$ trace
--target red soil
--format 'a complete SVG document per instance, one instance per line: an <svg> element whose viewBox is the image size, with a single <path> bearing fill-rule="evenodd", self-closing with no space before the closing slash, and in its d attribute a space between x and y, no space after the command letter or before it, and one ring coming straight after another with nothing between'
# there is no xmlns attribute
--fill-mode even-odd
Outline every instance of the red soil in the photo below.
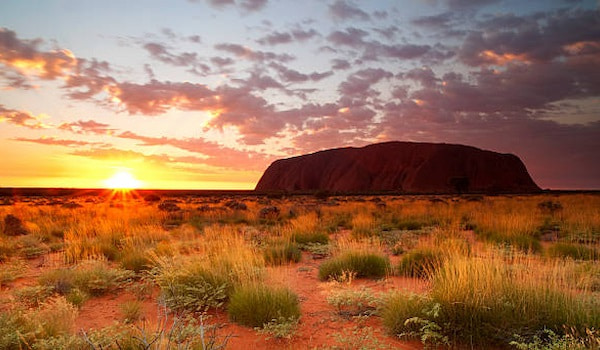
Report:
<svg viewBox="0 0 600 350"><path fill-rule="evenodd" d="M363 323L338 315L334 307L328 304L326 299L328 294L337 287L332 282L322 282L318 280L318 266L321 261L313 259L305 253L302 263L270 269L268 284L288 286L297 293L301 303L301 317L298 328L291 339L268 339L251 328L238 325L229 321L225 311L211 312L207 323L222 325L218 332L222 336L231 335L227 349L306 349L319 348L336 345L336 337L352 334L356 330L371 326L373 335L381 343L397 349L422 349L421 343L402 341L392 336L385 334L381 319L376 316L371 316ZM87 301L80 310L76 322L75 331L99 329L110 325L117 321L124 321L119 305L135 299L134 295L128 292L122 292L118 294L111 294ZM343 284L342 288L359 288L363 286L377 292L396 290L405 290L415 292L423 292L427 287L425 283L416 279L392 277L384 281L366 280L353 280L350 285ZM157 291L143 303L144 322L153 330L158 318L158 307L156 303Z"/></svg>

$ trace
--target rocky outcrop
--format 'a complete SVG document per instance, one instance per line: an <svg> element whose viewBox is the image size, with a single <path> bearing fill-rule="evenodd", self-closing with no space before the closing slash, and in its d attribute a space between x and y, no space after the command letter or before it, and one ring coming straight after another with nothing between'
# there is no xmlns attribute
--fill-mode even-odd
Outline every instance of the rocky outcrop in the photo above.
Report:
<svg viewBox="0 0 600 350"><path fill-rule="evenodd" d="M513 154L503 154L462 145L402 142L386 142L358 148L343 148L327 150L273 162L264 173L256 187L256 191L268 192L273 191L301 192L316 191L349 192L371 192L388 191L402 193L463 193L468 192L491 193L522 193L539 191L540 189L531 178L521 160Z"/></svg>

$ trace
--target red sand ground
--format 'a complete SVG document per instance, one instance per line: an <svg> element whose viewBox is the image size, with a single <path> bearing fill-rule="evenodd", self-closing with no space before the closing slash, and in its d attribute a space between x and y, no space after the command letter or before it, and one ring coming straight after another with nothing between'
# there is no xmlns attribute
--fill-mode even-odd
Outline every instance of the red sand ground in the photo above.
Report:
<svg viewBox="0 0 600 350"><path fill-rule="evenodd" d="M251 328L238 325L229 321L225 312L212 312L208 322L224 325L218 332L222 335L232 335L228 343L227 349L311 349L336 345L336 335L350 334L354 330L364 327L372 327L373 333L381 343L397 349L422 349L421 343L402 341L384 333L380 317L372 316L363 324L338 315L334 307L327 303L326 297L335 287L332 283L319 281L317 276L320 260L314 260L305 253L301 263L271 269L269 274L271 280L267 283L282 284L288 286L296 292L301 302L301 320L298 328L292 339L268 339ZM120 304L136 299L131 293L123 292L88 300L80 309L75 328L79 330L98 329L123 319L120 309ZM395 289L422 292L426 289L426 284L420 280L408 278L393 277L384 281L366 280L354 280L349 287L358 288L365 286L376 292ZM158 307L156 303L157 290L150 299L144 302L144 318L149 325L156 324L158 317Z"/></svg>
<svg viewBox="0 0 600 350"><path fill-rule="evenodd" d="M384 333L380 317L372 316L363 325L338 315L334 307L327 303L327 294L335 287L332 283L319 281L317 276L320 260L314 260L306 253L300 263L271 269L269 274L271 280L267 283L282 284L288 286L297 293L301 303L301 311L302 315L298 329L291 339L269 339L264 335L259 334L252 328L240 326L229 321L225 312L212 312L208 322L224 325L218 332L222 335L232 335L228 343L227 349L311 349L336 345L335 335L349 334L354 330L364 327L372 327L373 333L381 343L397 349L422 349L421 343L401 341ZM130 293L122 292L88 300L79 311L75 326L77 330L97 329L108 326L115 322L123 319L119 305L136 298ZM393 277L384 281L364 280L354 280L349 287L358 288L365 286L376 292L395 289L422 292L426 289L426 284L416 279ZM158 307L155 301L157 290L151 298L144 302L144 318L149 325L156 324L158 317Z"/></svg>
<svg viewBox="0 0 600 350"><path fill-rule="evenodd" d="M377 338L380 344L385 344L397 349L422 349L422 345L415 341L409 342L400 340L392 336L385 334L381 319L376 316L372 316L362 323L352 319L338 315L335 308L326 301L327 295L337 288L347 288L358 289L364 286L372 290L376 293L393 290L404 290L418 293L426 291L427 285L422 280L399 277L391 277L383 281L360 279L347 284L337 285L333 282L322 282L318 280L318 267L322 260L315 260L308 254L304 254L300 263L270 269L268 283L288 286L297 293L301 303L301 319L297 330L291 339L268 339L251 328L238 325L229 321L224 311L212 312L207 323L220 324L219 334L232 336L228 343L227 349L313 349L324 348L338 344L336 338L350 335L354 331L371 327L373 336ZM86 301L79 311L73 331L78 332L83 330L98 329L109 326L118 321L122 322L124 317L119 306L128 301L136 300L134 294L128 291L121 290L116 293L112 293ZM0 291L0 299L10 298L11 291L22 287L35 285L42 271L57 266L59 256L47 255L28 262L29 268L25 275L11 283L11 286ZM159 290L155 289L151 297L143 302L143 319L151 330L155 329L159 313L159 308L156 302Z"/></svg>

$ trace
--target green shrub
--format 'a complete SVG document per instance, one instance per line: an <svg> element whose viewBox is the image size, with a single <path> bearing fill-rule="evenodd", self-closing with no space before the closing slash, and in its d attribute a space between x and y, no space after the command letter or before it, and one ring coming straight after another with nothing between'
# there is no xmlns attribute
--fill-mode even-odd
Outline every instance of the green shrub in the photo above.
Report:
<svg viewBox="0 0 600 350"><path fill-rule="evenodd" d="M432 299L441 305L441 320L446 326L446 331L451 338L478 343L507 343L514 333L528 337L540 330L547 328L557 331L563 331L563 326L572 327L582 331L587 327L600 327L600 309L597 302L580 297L562 289L557 284L558 276L549 275L546 279L534 278L531 266L508 266L502 261L457 260L443 264L433 281Z"/></svg>
<svg viewBox="0 0 600 350"><path fill-rule="evenodd" d="M76 287L77 288L72 288L65 296L66 300L70 303L79 308L83 305L85 301L89 299L89 295L85 292Z"/></svg>
<svg viewBox="0 0 600 350"><path fill-rule="evenodd" d="M45 301L54 294L54 288L47 286L38 285L32 286L24 287L14 292L15 296L19 302L29 307L37 307Z"/></svg>
<svg viewBox="0 0 600 350"><path fill-rule="evenodd" d="M567 258L578 260L600 260L600 251L592 247L587 246L579 244L563 243L556 243L547 248L546 252L550 257Z"/></svg>
<svg viewBox="0 0 600 350"><path fill-rule="evenodd" d="M299 244L303 245L312 243L327 244L329 241L329 237L326 233L322 232L298 232L291 235L291 240Z"/></svg>
<svg viewBox="0 0 600 350"><path fill-rule="evenodd" d="M128 301L120 305L120 309L124 319L124 323L134 323L138 321L142 317L143 311L143 305L140 301L135 300L131 301Z"/></svg>
<svg viewBox="0 0 600 350"><path fill-rule="evenodd" d="M25 272L27 270L28 266L26 262L20 259L12 259L0 264L0 287L4 286L9 282L11 282L22 276Z"/></svg>
<svg viewBox="0 0 600 350"><path fill-rule="evenodd" d="M39 325L37 331L41 333L37 336L41 338L55 337L69 334L73 325L77 315L77 311L74 306L67 301L63 296L46 300L31 316L31 321Z"/></svg>
<svg viewBox="0 0 600 350"><path fill-rule="evenodd" d="M300 262L302 254L300 249L296 243L292 242L276 242L271 244L264 249L264 257L266 265L281 265L286 264L292 262Z"/></svg>
<svg viewBox="0 0 600 350"><path fill-rule="evenodd" d="M381 310L384 324L391 334L402 335L411 334L444 342L448 339L464 344L489 346L493 344L507 346L517 333L525 339L530 340L542 330L548 329L561 334L566 329L572 329L582 334L587 330L600 327L600 309L597 300L574 294L564 288L557 282L561 278L554 271L543 277L529 264L518 265L518 260L509 266L502 259L492 258L486 260L462 258L453 258L441 266L434 276L432 288L427 298L395 294L387 300Z"/></svg>
<svg viewBox="0 0 600 350"><path fill-rule="evenodd" d="M380 278L385 276L390 270L390 265L389 258L375 253L359 252L348 252L328 260L322 263L319 268L319 277L322 281L331 278L336 279L349 272L354 273L356 277L360 278L364 277L369 278Z"/></svg>
<svg viewBox="0 0 600 350"><path fill-rule="evenodd" d="M396 292L384 299L383 305L378 312L382 318L384 326L389 333L393 335L399 335L418 331L419 327L413 323L407 323L406 321L414 317L425 317L424 311L431 304L430 300L422 296L415 294L407 294Z"/></svg>
<svg viewBox="0 0 600 350"><path fill-rule="evenodd" d="M22 343L22 338L18 335L27 333L26 322L20 313L7 311L5 312L0 312L0 349L11 350L20 350L25 347Z"/></svg>
<svg viewBox="0 0 600 350"><path fill-rule="evenodd" d="M377 297L371 289L364 287L358 290L346 289L334 292L327 297L327 302L331 305L335 307L339 315L348 317L353 316L370 316L374 314L381 301L379 297Z"/></svg>
<svg viewBox="0 0 600 350"><path fill-rule="evenodd" d="M300 310L298 298L293 292L286 288L275 288L262 285L250 285L237 288L231 296L228 308L228 314L231 320L240 324L253 327L261 327L281 318L286 319L292 318L297 319L300 315Z"/></svg>
<svg viewBox="0 0 600 350"><path fill-rule="evenodd" d="M28 234L30 235L21 236L18 241L19 251L21 256L27 259L32 259L44 254L49 253L50 249L47 244L42 241L39 236Z"/></svg>
<svg viewBox="0 0 600 350"><path fill-rule="evenodd" d="M157 325L142 324L137 325L117 323L111 326L96 330L91 330L87 333L84 346L78 347L66 347L66 349L121 349L125 350L144 349L190 349L213 350L222 350L227 348L227 343L231 336L219 334L219 324L205 324L202 317L194 317L190 315L180 316L167 314L158 318Z"/></svg>
<svg viewBox="0 0 600 350"><path fill-rule="evenodd" d="M528 340L518 335L515 335L516 340L509 344L519 350L577 350L598 349L600 346L600 335L595 331L587 330L586 336L582 337L576 337L570 334L560 335L548 329L544 329L539 334Z"/></svg>
<svg viewBox="0 0 600 350"><path fill-rule="evenodd" d="M415 277L424 277L431 276L439 267L442 264L443 260L442 252L436 250L425 248L418 248L420 249L415 249L402 256L402 257L398 265L398 271L400 275Z"/></svg>
<svg viewBox="0 0 600 350"><path fill-rule="evenodd" d="M53 270L43 273L39 278L39 284L52 287L57 293L67 296L75 288L86 294L94 296L98 296L118 287L122 283L132 278L132 273L124 270L111 268L105 263L97 261L87 261L71 269L61 269Z"/></svg>
<svg viewBox="0 0 600 350"><path fill-rule="evenodd" d="M278 319L274 319L268 323L264 324L262 328L256 327L259 334L263 334L267 336L267 339L273 338L280 339L290 339L293 335L297 328L299 319L296 317L284 318L286 317L279 317Z"/></svg>
<svg viewBox="0 0 600 350"><path fill-rule="evenodd" d="M541 244L539 240L530 233L520 233L506 234L495 232L489 232L487 233L480 233L481 236L489 241L499 244L508 245L520 250L524 252L531 252L536 253L541 251Z"/></svg>
<svg viewBox="0 0 600 350"><path fill-rule="evenodd" d="M178 311L185 311L202 312L212 308L220 308L228 298L232 288L232 284L229 281L226 276L218 275L200 264L191 264L183 266L178 266L172 262L168 261L163 261L152 271L155 281L160 288L166 304L172 309Z"/></svg>
<svg viewBox="0 0 600 350"><path fill-rule="evenodd" d="M120 264L122 268L138 273L142 271L151 270L151 262L146 252L138 249L131 249L122 252L120 256Z"/></svg>

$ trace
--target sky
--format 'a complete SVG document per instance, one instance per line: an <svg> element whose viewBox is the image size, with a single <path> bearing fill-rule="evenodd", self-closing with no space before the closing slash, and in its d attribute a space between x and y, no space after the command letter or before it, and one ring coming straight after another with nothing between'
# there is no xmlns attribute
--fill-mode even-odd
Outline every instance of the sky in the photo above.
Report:
<svg viewBox="0 0 600 350"><path fill-rule="evenodd" d="M0 187L101 187L117 172L127 172L147 188L180 189L252 189L271 161L326 149L392 141L457 143L520 156L538 186L553 189L600 189L600 17L598 0L374 0L156 0L134 1L108 0L0 1Z"/></svg>

